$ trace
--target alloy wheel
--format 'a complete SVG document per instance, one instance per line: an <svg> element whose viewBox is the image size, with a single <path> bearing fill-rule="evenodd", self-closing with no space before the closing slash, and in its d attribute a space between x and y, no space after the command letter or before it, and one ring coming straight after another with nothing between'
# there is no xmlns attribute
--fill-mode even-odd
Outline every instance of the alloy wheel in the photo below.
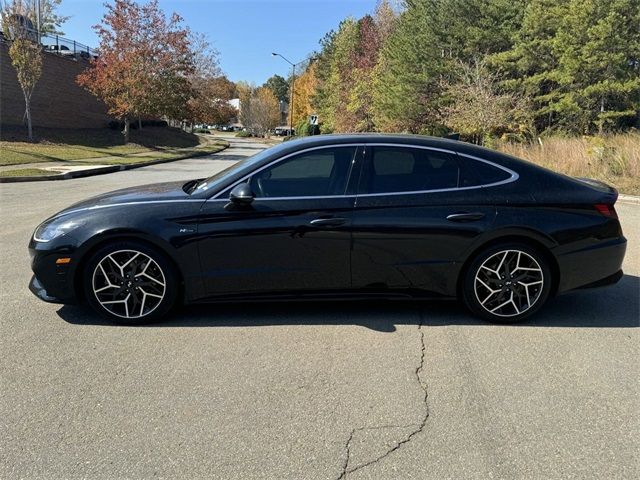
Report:
<svg viewBox="0 0 640 480"><path fill-rule="evenodd" d="M529 310L539 299L543 290L545 280L542 268L536 259L529 254L520 250L510 249L497 252L485 260L477 270L474 281L474 289L476 298L482 307L491 314L502 317L512 317L520 315Z"/></svg>
<svg viewBox="0 0 640 480"><path fill-rule="evenodd" d="M166 293L166 281L164 273L157 262L148 255L136 250L120 250L108 254L98 262L92 276L92 287L95 297L101 306L110 313L118 317L130 319L140 318L148 315L160 305Z"/></svg>

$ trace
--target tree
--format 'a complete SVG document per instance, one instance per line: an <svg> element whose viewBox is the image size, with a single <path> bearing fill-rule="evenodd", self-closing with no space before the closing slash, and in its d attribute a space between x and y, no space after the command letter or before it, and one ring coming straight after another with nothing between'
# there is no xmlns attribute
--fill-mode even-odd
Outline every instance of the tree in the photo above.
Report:
<svg viewBox="0 0 640 480"><path fill-rule="evenodd" d="M240 84L238 88L240 95L240 119L243 125L254 134L262 136L267 135L269 131L277 126L280 118L279 105L278 100L270 89L265 87L256 88L252 86Z"/></svg>
<svg viewBox="0 0 640 480"><path fill-rule="evenodd" d="M588 132L596 128L601 135L605 129L614 129L624 125L630 126L639 118L640 94L640 67L637 62L640 57L640 0L615 0L607 2L596 0L569 0L567 13L560 25L555 37L554 52L558 60L558 82L563 94L558 106L560 111L567 110L567 115L581 131Z"/></svg>
<svg viewBox="0 0 640 480"><path fill-rule="evenodd" d="M444 94L450 98L452 102L442 108L442 120L445 125L476 143L481 144L489 138L508 133L526 136L531 134L532 128L529 102L527 98L512 92L500 91L498 75L490 72L483 61L477 61L470 64L459 62L459 76L455 81L445 86L443 90Z"/></svg>
<svg viewBox="0 0 640 480"><path fill-rule="evenodd" d="M352 68L350 61L357 42L357 23L352 17L342 21L337 32L330 32L321 43L323 48L317 59L318 67L318 86L314 100L318 113L321 117L324 132L342 132L349 131L354 122L352 113L347 110L351 88Z"/></svg>
<svg viewBox="0 0 640 480"><path fill-rule="evenodd" d="M129 141L129 127L131 119L146 116L166 116L170 118L182 118L186 113L186 106L191 94L190 75L194 72L193 53L190 49L189 31L181 25L182 20L176 13L167 19L158 6L157 0L153 0L142 6L131 0L114 0L113 5L108 5L102 24L94 27L100 39L99 56L85 72L78 77L78 83L103 100L109 108L109 113L124 120L124 141Z"/></svg>
<svg viewBox="0 0 640 480"><path fill-rule="evenodd" d="M40 45L34 41L33 34L22 24L21 19L26 18L31 19L29 10L23 0L15 0L4 4L2 10L2 20L5 37L10 40L9 55L16 71L18 82L22 91L25 103L25 114L27 126L28 140L33 141L32 119L31 112L31 99L37 83L42 73L42 54Z"/></svg>
<svg viewBox="0 0 640 480"><path fill-rule="evenodd" d="M349 130L365 132L374 130L373 116L371 107L373 100L372 96L375 66L377 65L381 46L384 40L383 33L390 34L393 28L392 20L386 17L389 13L383 2L378 8L378 14L384 17L375 19L367 14L357 22L357 41L354 50L351 54L351 63L354 67L351 73L351 80L352 88L348 100L347 109L351 113Z"/></svg>
<svg viewBox="0 0 640 480"><path fill-rule="evenodd" d="M640 11L640 0L616 0L609 2L593 0L531 0L524 12L523 21L512 48L488 59L494 66L505 74L504 86L533 97L535 124L538 130L560 130L581 133L628 127L639 121L640 99Z"/></svg>
<svg viewBox="0 0 640 480"><path fill-rule="evenodd" d="M444 73L444 62L441 44L434 27L435 17L424 1L414 0L407 0L405 9L400 13L394 30L384 43L374 74L373 93L373 119L378 128L383 131L406 131L414 133L433 132L433 128L438 122L438 105L441 83L441 77Z"/></svg>
<svg viewBox="0 0 640 480"><path fill-rule="evenodd" d="M40 8L39 14L40 22L40 34L51 34L64 35L64 32L59 29L70 17L68 16L63 16L56 12L63 0L40 0L34 3Z"/></svg>
<svg viewBox="0 0 640 480"><path fill-rule="evenodd" d="M187 104L187 119L191 122L192 126L197 123L215 124L226 123L232 118L237 115L237 111L228 103L235 93L235 85L222 75L217 58L219 53L211 47L205 36L201 34L192 34L190 39L193 65L193 72L188 77L191 92Z"/></svg>
<svg viewBox="0 0 640 480"><path fill-rule="evenodd" d="M293 125L297 126L302 123L307 122L309 116L315 113L315 108L312 102L317 88L316 63L311 60L300 76L296 78L295 85L295 99L293 111ZM301 130L296 127L296 133L300 134Z"/></svg>
<svg viewBox="0 0 640 480"><path fill-rule="evenodd" d="M227 123L238 114L237 110L229 103L235 89L232 83L224 76L216 77L199 77L192 80L192 95L188 102L188 118L192 124L200 123L209 124L222 124Z"/></svg>
<svg viewBox="0 0 640 480"><path fill-rule="evenodd" d="M266 81L263 85L263 87L270 89L278 100L281 102L289 102L289 82L283 77L279 75L275 74Z"/></svg>
<svg viewBox="0 0 640 480"><path fill-rule="evenodd" d="M528 0L406 0L406 7L400 14L391 34L384 43L376 69L373 96L374 120L379 129L420 133L438 133L442 131L439 112L443 106L443 85L456 76L458 61L468 62L510 48L513 38L521 23L523 6Z"/></svg>

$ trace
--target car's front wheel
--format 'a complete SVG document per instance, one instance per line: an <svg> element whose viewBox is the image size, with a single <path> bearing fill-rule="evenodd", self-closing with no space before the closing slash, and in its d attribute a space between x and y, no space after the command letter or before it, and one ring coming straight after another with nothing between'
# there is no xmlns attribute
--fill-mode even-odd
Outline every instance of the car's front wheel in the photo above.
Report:
<svg viewBox="0 0 640 480"><path fill-rule="evenodd" d="M527 245L515 243L498 245L480 252L469 266L464 279L462 293L465 304L475 314L489 321L502 323L519 321L533 314L542 307L550 295L552 282L551 270L545 257L536 249Z"/></svg>
<svg viewBox="0 0 640 480"><path fill-rule="evenodd" d="M175 271L170 261L160 251L145 244L131 241L110 243L94 253L89 260L84 271L84 279L85 297L93 309L113 322L125 324L138 324L156 321L168 313L175 303L178 287Z"/></svg>

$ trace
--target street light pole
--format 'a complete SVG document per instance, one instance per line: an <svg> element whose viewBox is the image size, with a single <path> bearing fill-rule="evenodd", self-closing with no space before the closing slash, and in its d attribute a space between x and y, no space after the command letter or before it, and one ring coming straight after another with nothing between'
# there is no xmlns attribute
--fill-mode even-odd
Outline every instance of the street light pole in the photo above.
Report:
<svg viewBox="0 0 640 480"><path fill-rule="evenodd" d="M39 0L34 0L34 5L37 33L38 42L40 45L41 41L41 1Z"/></svg>
<svg viewBox="0 0 640 480"><path fill-rule="evenodd" d="M274 52L271 56L278 56L280 57L292 66L291 90L289 110L289 134L292 135L293 131L293 125L292 127L293 119L294 94L295 80L295 70L296 66L306 61L306 59L296 63L292 62L282 55Z"/></svg>
<svg viewBox="0 0 640 480"><path fill-rule="evenodd" d="M293 126L292 128L293 120L294 99L295 85L295 63L292 67L291 93L290 110L290 116L289 114L290 119L289 124L290 124L289 135L293 135Z"/></svg>

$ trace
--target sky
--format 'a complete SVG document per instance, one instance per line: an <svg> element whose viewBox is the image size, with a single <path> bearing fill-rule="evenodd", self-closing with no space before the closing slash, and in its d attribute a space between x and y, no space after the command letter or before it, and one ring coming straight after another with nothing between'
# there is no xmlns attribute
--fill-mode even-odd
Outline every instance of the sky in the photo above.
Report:
<svg viewBox="0 0 640 480"><path fill-rule="evenodd" d="M159 0L159 4L166 14L176 12L184 18L185 23L194 31L206 34L210 42L219 52L220 64L225 74L233 81L245 80L260 85L274 73L286 77L292 68L281 58L271 56L272 52L280 53L294 63L304 59L312 52L319 49L319 40L329 31L337 28L341 20L349 16L357 18L374 11L377 0ZM59 9L60 14L72 17L61 27L65 37L93 47L98 46L98 40L91 26L100 22L104 13L104 0L63 0Z"/></svg>

